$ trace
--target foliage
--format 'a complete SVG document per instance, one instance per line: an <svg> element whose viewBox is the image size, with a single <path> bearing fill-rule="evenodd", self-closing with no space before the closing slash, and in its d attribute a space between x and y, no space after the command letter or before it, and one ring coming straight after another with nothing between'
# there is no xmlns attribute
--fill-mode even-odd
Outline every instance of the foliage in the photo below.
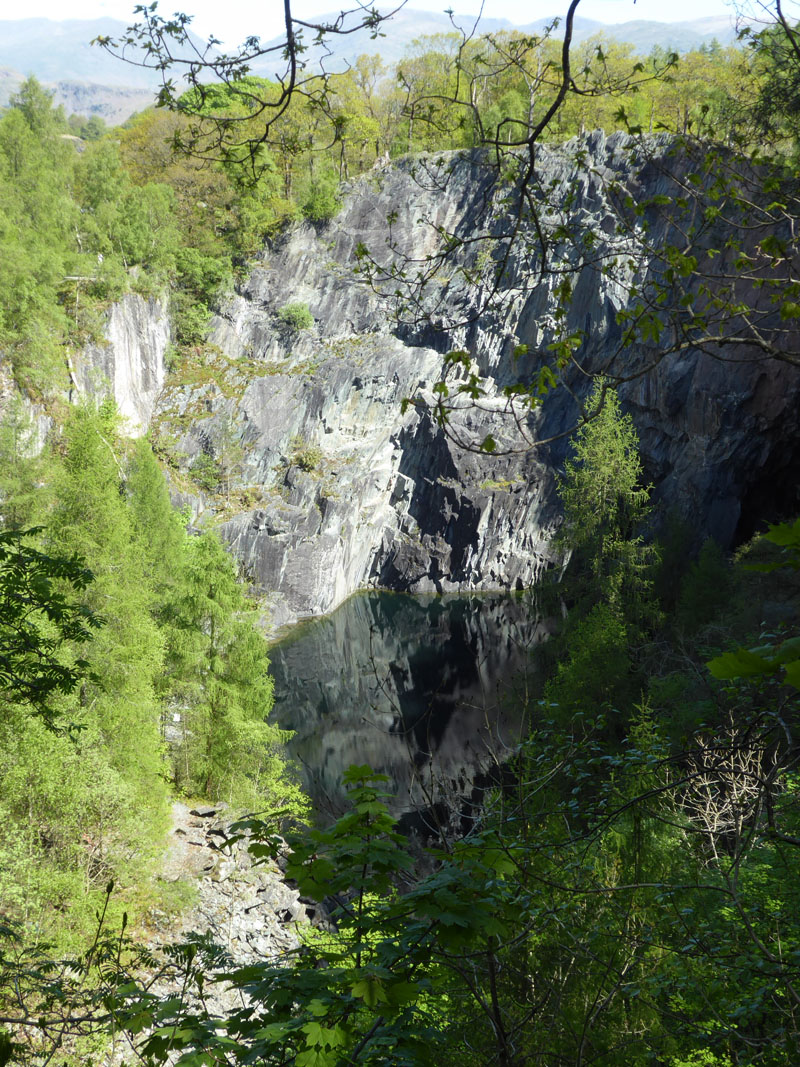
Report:
<svg viewBox="0 0 800 1067"><path fill-rule="evenodd" d="M71 657L65 647L85 644L103 621L79 597L95 578L78 556L51 556L37 550L29 542L43 531L34 528L27 530L8 530L0 532L0 689L9 701L26 703L51 728L55 728L55 715L49 703L52 693L69 693L84 679L95 678L86 659Z"/></svg>
<svg viewBox="0 0 800 1067"><path fill-rule="evenodd" d="M798 29L785 21L766 26L760 33L749 29L743 34L750 53L749 58L754 77L750 93L752 98L749 118L758 137L773 150L778 149L796 157L799 131L798 90L800 75L797 52Z"/></svg>
<svg viewBox="0 0 800 1067"><path fill-rule="evenodd" d="M633 709L625 744L609 747L604 721L580 716L564 730L544 721L518 754L514 783L489 798L477 825L462 839L424 848L426 873L408 879L413 861L380 796L381 779L362 766L348 771L353 807L331 828L290 835L289 874L304 894L330 902L334 931L309 934L289 965L269 962L221 970L195 946L191 955L173 955L172 979L185 993L159 1000L123 972L113 1006L118 1022L141 1036L140 1050L159 1064L171 1057L225 1057L227 1063L370 1063L510 1065L589 1060L600 1064L703 1063L780 1064L790 1057L799 1034L791 986L797 944L798 806L784 757L774 758L775 724L760 722L757 702L754 717L712 740L699 734L679 762L671 755L648 705ZM223 1016L196 1009L209 982L230 982L250 1006ZM280 846L267 825L247 820L253 855L266 859Z"/></svg>
<svg viewBox="0 0 800 1067"><path fill-rule="evenodd" d="M208 452L202 450L197 456L190 469L193 480L206 492L214 492L219 488L221 472L218 464Z"/></svg>
<svg viewBox="0 0 800 1067"><path fill-rule="evenodd" d="M100 337L106 303L132 288L149 296L174 285L178 340L187 345L203 341L211 303L232 284L234 255L240 253L236 225L236 189L224 175L179 165L160 138L169 136L165 126L145 115L118 141L92 130L80 153L62 133L68 129L62 114L52 107L51 95L29 78L0 119L0 340L18 385L39 395L49 395L66 385L72 350Z"/></svg>
<svg viewBox="0 0 800 1067"><path fill-rule="evenodd" d="M624 593L594 604L569 630L569 641L502 787L488 793L469 833L433 843L408 842L399 834L381 793L382 777L361 766L347 772L353 807L330 828L289 832L286 872L305 896L328 903L331 925L325 932L311 931L291 959L231 968L209 944L192 943L172 953L168 973L180 995L161 999L135 979L135 954L108 999L117 1022L153 1061L301 1064L374 1063L508 1065L591 1061L602 1065L723 1064L776 1067L790 1057L800 1035L792 989L797 955L800 822L792 731L800 706L777 678L719 687L697 694L697 662L682 667L683 700L695 705L682 719L691 732L678 751L670 746L660 706L638 698ZM248 818L239 827L256 859L270 863L284 846L273 823ZM249 1007L219 1015L207 1009L208 985L228 982ZM635 463L625 447L603 499L616 503L620 486L636 493ZM778 562L796 565L797 523L772 528L767 536L787 554ZM719 562L709 547L690 576L690 587L716 572ZM617 410L605 443L625 440ZM674 687L651 686L658 699L674 700Z"/></svg>
<svg viewBox="0 0 800 1067"><path fill-rule="evenodd" d="M338 195L339 182L334 172L330 171L321 176L315 176L311 181L307 195L302 205L303 216L313 222L322 223L329 221L336 215L341 205Z"/></svg>
<svg viewBox="0 0 800 1067"><path fill-rule="evenodd" d="M312 328L314 325L314 319L307 304L302 302L291 302L278 309L277 316L280 322L293 332L298 332L303 330Z"/></svg>
<svg viewBox="0 0 800 1067"><path fill-rule="evenodd" d="M709 668L714 676L721 680L776 677L796 689L800 689L800 637L793 635L780 640L780 635L765 634L763 642L754 648L738 648L714 658L709 664ZM760 569L769 571L787 568L796 571L800 570L800 518L793 523L772 524L763 536L768 541L781 547L783 558L777 563L756 565Z"/></svg>
<svg viewBox="0 0 800 1067"><path fill-rule="evenodd" d="M587 419L574 437L574 459L567 461L564 474L559 483L559 494L564 510L564 521L558 536L559 543L571 554L582 596L590 600L601 597L621 612L622 606L632 621L639 621L650 609L654 549L644 541L644 526L649 510L649 488L641 485L642 471L638 453L638 441L631 417L622 414L617 394L602 379L597 382L587 410Z"/></svg>
<svg viewBox="0 0 800 1067"><path fill-rule="evenodd" d="M0 805L0 894L7 914L76 946L87 932L109 877L122 887L110 903L109 918L147 896L146 877L164 829L167 780L243 803L301 806L281 756L284 734L265 721L272 704L265 645L257 627L257 611L238 587L231 562L217 541L189 536L171 506L163 476L146 440L129 446L118 437L114 406L107 402L99 409L78 406L71 412L49 463L52 504L38 528L0 532L0 682L5 700L0 743L4 771ZM0 472L0 498L20 484L13 462ZM185 723L181 739L166 735L178 707ZM25 461L27 437L13 433L19 448L16 466Z"/></svg>
<svg viewBox="0 0 800 1067"><path fill-rule="evenodd" d="M247 601L229 556L213 533L187 540L182 574L172 602L166 661L168 708L179 713L180 735L174 746L173 763L176 786L190 793L196 792L237 805L269 804L275 807L299 806L301 797L284 772L280 751L287 734L266 721L272 705L272 681L268 674L267 645L257 626L257 607Z"/></svg>
<svg viewBox="0 0 800 1067"><path fill-rule="evenodd" d="M560 141L590 128L713 134L721 143L739 142L753 126L733 100L743 79L752 98L769 99L768 73L779 65L766 36L753 37L750 62L735 50L710 46L680 57L658 50L648 58L633 55L631 48L596 37L568 55L548 30L538 36L506 31L467 38L453 33L418 39L393 72L374 57L361 56L348 71L325 78L306 72L282 84L239 71L234 56L219 68L210 53L190 73L200 81L180 96L166 73L183 62L162 50L185 23L142 9L142 22L129 36L150 41L151 59L163 58L164 102L175 108L145 111L119 132L119 143L93 126L81 156L58 135L67 126L39 85L26 83L0 126L7 164L0 167L0 217L24 223L18 229L0 224L0 244L11 235L0 259L0 283L8 313L0 312L0 337L8 346L18 381L40 391L54 388L64 374L63 344L91 333L92 308L134 286L150 294L167 282L178 284L174 303L179 344L201 346L210 310L255 253L288 222L302 216L321 223L337 213L340 181L404 152L490 146L498 159L498 196L510 173L523 192L534 178L519 168L513 147L538 140ZM561 283L557 249L576 236L549 231L525 195L519 204L508 203L518 238L532 227L543 241L542 273L554 272L563 306L559 328L533 382L515 381L507 394L515 410L537 405L572 363L579 335L566 327L570 285ZM668 317L684 320L679 294L658 310L677 268L707 269L700 256L676 248L664 257L664 283L623 326L631 344L668 335L658 324ZM455 269L468 281L482 280L477 317L501 294L505 238L500 232L485 237ZM678 193L672 205L644 205L634 221L621 204L613 220L619 233L642 231L642 216L656 208L683 230ZM707 315L694 300L690 330L711 333L740 303L738 292L714 297L722 315ZM697 175L722 176L736 197L735 180L727 180L724 156L713 156ZM421 281L411 263L400 269L392 290L414 289ZM441 233L444 259L457 262L460 238ZM32 181L36 190L35 219L21 191ZM718 196L700 207L710 224L719 212ZM793 51L773 30L790 75ZM781 196L768 213L770 225L782 223ZM438 252L421 277L436 276L441 266ZM206 67L220 75L218 84L199 74ZM750 178L745 178L740 197L750 203ZM416 294L411 314L428 314ZM447 411L446 396L439 394L438 410ZM766 251L767 268L779 262ZM611 259L597 269L616 270Z"/></svg>
<svg viewBox="0 0 800 1067"><path fill-rule="evenodd" d="M601 602L594 605L585 616L570 623L566 636L566 654L559 662L544 688L544 698L547 705L562 709L562 714L569 718L579 713L592 716L601 710L628 706L636 693L632 659L630 653L631 633L619 609L607 603Z"/></svg>
<svg viewBox="0 0 800 1067"><path fill-rule="evenodd" d="M3 528L16 529L36 525L47 511L51 495L50 471L46 450L40 449L35 428L26 410L21 396L12 396L5 405L0 420L0 468L2 472L2 497L0 501L0 524Z"/></svg>
<svg viewBox="0 0 800 1067"><path fill-rule="evenodd" d="M323 458L322 449L317 445L312 444L298 434L292 440L290 444L290 461L301 470L310 472L318 469Z"/></svg>
<svg viewBox="0 0 800 1067"><path fill-rule="evenodd" d="M723 552L713 539L707 539L702 546L697 559L690 567L681 584L675 615L676 624L687 633L692 633L702 626L710 622L724 606L729 595L731 583L730 568Z"/></svg>
<svg viewBox="0 0 800 1067"><path fill-rule="evenodd" d="M193 943L173 950L180 994L161 1000L126 973L108 1003L154 1061L298 1064L560 1063L778 1066L796 1056L800 812L795 768L799 639L780 628L713 658L708 679L693 647L666 648L672 676L648 681L642 658L651 622L650 553L643 539L648 506L632 432L609 378L593 392L562 482L565 550L572 552L577 605L561 661L544 690L533 737L521 747L505 788L490 794L470 834L426 849L417 873L367 767L350 771L354 808L330 829L292 834L289 871L305 893L330 899L336 929L308 938L290 968L268 962L215 975L246 995L245 1007L219 1019L202 1007L207 960ZM733 343L790 363L800 298L794 263L797 35L784 21L754 39L749 61L722 49L641 58L598 37L576 55L567 47L575 3L570 5L565 47L545 35L458 35L419 41L391 76L364 56L335 82L292 73L284 85L243 77L230 56L221 61L224 86L176 97L166 61L163 97L178 113L149 112L115 142L95 135L81 158L59 136L65 122L41 87L27 81L0 123L0 340L18 382L41 394L59 386L70 347L91 336L100 306L129 286L181 282L179 343L199 347L214 298L266 236L300 213L321 222L335 211L335 181L406 150L489 146L495 154L504 225L474 244L440 229L440 251L408 273L392 262L392 292L412 287L411 318L426 314L418 289L452 263L477 295L471 322L506 296L504 270L512 243L528 232L536 286L552 284L558 307L541 351L515 350L524 374L504 390L517 422L570 374L583 378L583 331L569 325L573 265L590 263L632 298L610 327L619 337L616 377L628 380L669 353L722 352ZM265 647L227 555L212 536L190 537L173 517L146 446L130 458L107 408L74 411L53 455L53 505L33 503L25 434L10 426L1 446L16 462L1 469L4 514L18 522L39 506L48 513L35 548L18 529L0 538L3 637L12 669L1 735L0 892L5 906L32 926L63 915L83 930L113 873L127 891L140 875L163 812L164 780L247 803L297 804L278 757L281 735L265 721L271 699ZM597 251L593 236L569 232L539 204L533 149L596 124L640 134L664 128L681 134L689 162L675 193L642 204L627 187L613 189L610 229L626 251L636 237L639 261ZM710 546L687 574L677 604L683 638L708 622L726 567ZM470 352L448 357L458 399L480 400L484 390ZM151 55L186 28L185 16L163 21L152 6L140 11ZM57 1006L75 995L40 970L38 959L21 975ZM798 523L773 527L769 535L797 567ZM313 326L309 308L295 303L277 313L291 331ZM255 855L274 854L273 827L249 822ZM81 728L76 740L51 732L31 708ZM33 1031L53 1016L32 1010L7 1017ZM687 737L679 750L666 743L679 705ZM216 156L213 164L173 154L173 142ZM719 143L692 154L692 133L713 131ZM309 470L321 460L303 450L293 462ZM448 383L436 384L446 427ZM290 34L286 58L296 61L302 43ZM95 580L75 585L84 558ZM376 263L365 264L366 280L382 282ZM654 165L644 140L636 165ZM194 988L200 1009L183 998Z"/></svg>

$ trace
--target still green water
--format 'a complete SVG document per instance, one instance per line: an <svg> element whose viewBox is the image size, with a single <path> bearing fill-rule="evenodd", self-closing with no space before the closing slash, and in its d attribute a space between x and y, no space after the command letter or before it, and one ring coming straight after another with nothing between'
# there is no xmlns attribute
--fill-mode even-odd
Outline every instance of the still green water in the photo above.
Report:
<svg viewBox="0 0 800 1067"><path fill-rule="evenodd" d="M289 750L300 766L303 783L323 820L344 808L343 773L350 764L367 764L389 777L388 790L395 815L423 812L444 801L452 805L470 796L478 780L508 759L522 735L527 721L532 649L549 635L549 625L536 615L531 598L525 595L417 596L379 592L354 595L330 616L302 623L271 650L272 671L275 681L275 719L284 727L296 731Z"/></svg>

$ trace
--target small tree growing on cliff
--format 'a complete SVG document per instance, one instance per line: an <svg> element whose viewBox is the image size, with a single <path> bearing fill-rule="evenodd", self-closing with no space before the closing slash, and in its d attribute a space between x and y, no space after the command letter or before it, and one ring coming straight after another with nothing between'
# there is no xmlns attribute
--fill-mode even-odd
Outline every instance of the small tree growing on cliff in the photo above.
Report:
<svg viewBox="0 0 800 1067"><path fill-rule="evenodd" d="M314 324L314 319L307 304L303 302L289 302L278 310L277 315L279 322L292 332L299 332L303 330L312 328Z"/></svg>

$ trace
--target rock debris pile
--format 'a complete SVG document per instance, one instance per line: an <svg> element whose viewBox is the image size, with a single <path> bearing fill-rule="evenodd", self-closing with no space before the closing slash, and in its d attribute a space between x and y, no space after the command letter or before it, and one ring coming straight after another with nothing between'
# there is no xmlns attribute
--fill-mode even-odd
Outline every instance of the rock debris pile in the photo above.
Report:
<svg viewBox="0 0 800 1067"><path fill-rule="evenodd" d="M281 861L256 865L250 855L246 836L231 844L225 844L231 836L231 816L224 806L189 809L184 803L175 802L170 842L160 876L166 882L192 882L197 894L193 905L177 919L153 908L150 914L152 933L147 946L156 958L168 963L169 947L189 938L206 940L221 951L218 964L205 967L205 1008L218 1015L242 1007L241 995L224 982L213 981L218 971L265 962L287 961L300 943L299 929L304 926L327 924L327 915L323 906L300 896L299 892L284 880ZM164 974L151 977L150 992L163 997L182 996L182 983L165 968ZM119 1067L139 1060L135 1052L120 1037L106 1056L103 1067ZM208 952L207 959L215 958L217 952ZM148 983L147 974L139 978Z"/></svg>
<svg viewBox="0 0 800 1067"><path fill-rule="evenodd" d="M153 941L175 941L189 933L208 935L238 966L268 959L274 960L299 946L297 927L310 923L319 925L327 921L324 906L304 897L284 879L282 857L275 863L256 864L248 850L249 838L246 834L231 844L231 817L225 805L191 809L177 801L173 807L172 839L161 875L164 881L195 880L197 896L193 907L176 923L158 912L152 915L157 934Z"/></svg>

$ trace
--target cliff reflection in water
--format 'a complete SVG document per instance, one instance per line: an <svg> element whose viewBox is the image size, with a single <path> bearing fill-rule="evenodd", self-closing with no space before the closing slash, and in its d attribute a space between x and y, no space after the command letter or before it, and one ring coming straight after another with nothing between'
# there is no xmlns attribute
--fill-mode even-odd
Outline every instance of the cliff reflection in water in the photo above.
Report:
<svg viewBox="0 0 800 1067"><path fill-rule="evenodd" d="M368 764L389 777L395 815L428 808L435 801L470 794L475 777L509 756L525 728L525 694L532 648L548 635L548 626L534 614L530 598L504 595L426 597L385 593L356 594L330 616L303 624L271 650L272 670L275 681L275 719L296 733L289 749L300 765L305 786L322 817L343 810L342 774L350 764Z"/></svg>

